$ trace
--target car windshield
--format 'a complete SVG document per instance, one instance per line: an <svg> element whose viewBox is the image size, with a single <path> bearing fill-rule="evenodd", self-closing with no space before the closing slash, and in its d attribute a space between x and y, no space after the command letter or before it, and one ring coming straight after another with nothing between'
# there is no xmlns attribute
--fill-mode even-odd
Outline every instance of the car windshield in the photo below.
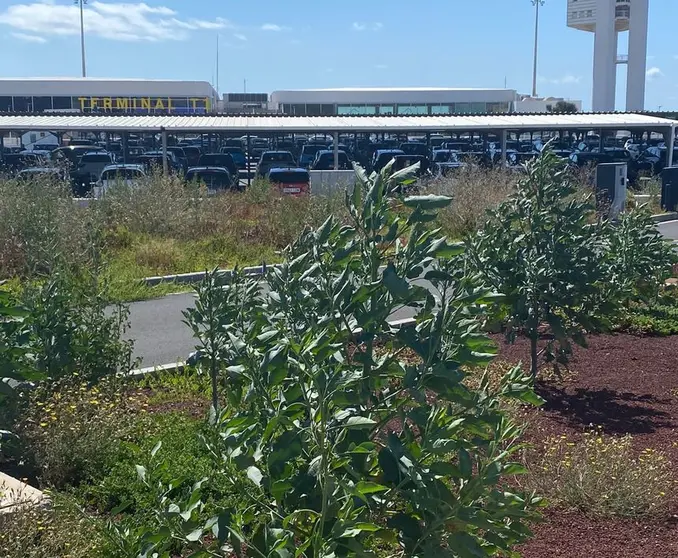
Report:
<svg viewBox="0 0 678 558"><path fill-rule="evenodd" d="M143 173L137 169L128 169L122 168L120 169L110 169L103 172L101 179L104 180L122 180L137 179L143 177Z"/></svg>
<svg viewBox="0 0 678 558"><path fill-rule="evenodd" d="M97 154L95 155L83 155L81 159L81 163L110 163L112 158L108 155L101 155Z"/></svg>
<svg viewBox="0 0 678 558"><path fill-rule="evenodd" d="M448 151L436 151L434 154L434 162L446 162L450 161L451 157L451 153Z"/></svg>
<svg viewBox="0 0 678 558"><path fill-rule="evenodd" d="M307 156L314 156L318 153L317 152L322 150L325 149L325 146L317 145L307 145L302 147L302 155Z"/></svg>
<svg viewBox="0 0 678 558"><path fill-rule="evenodd" d="M262 156L264 162L268 162L283 161L287 162L293 160L291 154L286 152L278 152L274 153L264 153Z"/></svg>
<svg viewBox="0 0 678 558"><path fill-rule="evenodd" d="M310 180L308 171L274 171L269 174L269 180L272 182L282 184L291 184L308 183Z"/></svg>
<svg viewBox="0 0 678 558"><path fill-rule="evenodd" d="M230 186L230 175L225 172L201 171L189 172L186 178L188 182L197 181L205 183L209 187L215 187Z"/></svg>

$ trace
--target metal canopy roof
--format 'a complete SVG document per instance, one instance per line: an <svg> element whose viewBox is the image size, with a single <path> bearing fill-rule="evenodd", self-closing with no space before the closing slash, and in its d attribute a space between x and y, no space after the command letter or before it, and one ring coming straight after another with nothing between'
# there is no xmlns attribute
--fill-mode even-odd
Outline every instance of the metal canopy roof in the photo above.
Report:
<svg viewBox="0 0 678 558"><path fill-rule="evenodd" d="M676 127L678 121L643 114L627 113L579 113L575 114L507 114L485 115L417 116L333 116L207 115L185 116L163 115L92 115L58 114L43 115L29 114L0 114L0 131L105 131L156 132L162 129L172 132L238 132L242 133L269 132L400 132L509 130L513 131L582 129L589 130L603 129L624 130L633 129L656 130Z"/></svg>

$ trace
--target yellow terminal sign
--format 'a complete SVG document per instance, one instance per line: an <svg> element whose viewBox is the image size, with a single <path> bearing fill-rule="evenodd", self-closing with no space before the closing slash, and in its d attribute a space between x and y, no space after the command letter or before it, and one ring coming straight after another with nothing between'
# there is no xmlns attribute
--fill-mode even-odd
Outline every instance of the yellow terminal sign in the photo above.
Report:
<svg viewBox="0 0 678 558"><path fill-rule="evenodd" d="M145 110L149 111L154 110L172 112L178 108L173 104L178 100L170 97L164 98L141 97L137 98L117 97L78 97L81 111L89 110L96 111L130 111ZM202 109L209 112L211 108L211 102L209 97L198 97L196 98L188 98L188 109L196 111ZM182 107L182 111L186 111L186 107Z"/></svg>

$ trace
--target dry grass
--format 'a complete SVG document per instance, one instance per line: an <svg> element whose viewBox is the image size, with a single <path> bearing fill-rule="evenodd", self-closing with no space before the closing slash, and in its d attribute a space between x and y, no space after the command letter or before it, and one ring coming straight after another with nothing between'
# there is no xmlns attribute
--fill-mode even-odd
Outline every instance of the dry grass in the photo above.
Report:
<svg viewBox="0 0 678 558"><path fill-rule="evenodd" d="M450 196L453 200L451 205L440 212L439 221L445 233L452 238L462 238L478 229L486 219L486 212L498 206L501 202L505 201L514 190L521 175L516 172L497 167L490 169L479 168L473 165L469 165L448 176L439 178L429 183L427 190L433 193Z"/></svg>
<svg viewBox="0 0 678 558"><path fill-rule="evenodd" d="M652 449L646 449L637 454L633 449L631 436L618 437L606 436L599 430L585 433L581 440L574 440L565 435L547 440L542 447L534 448L527 456L529 474L521 479L528 488L546 496L554 504L575 509L599 517L617 517L638 518L652 515L665 509L667 494L671 493L674 486L671 476L672 466L664 454Z"/></svg>

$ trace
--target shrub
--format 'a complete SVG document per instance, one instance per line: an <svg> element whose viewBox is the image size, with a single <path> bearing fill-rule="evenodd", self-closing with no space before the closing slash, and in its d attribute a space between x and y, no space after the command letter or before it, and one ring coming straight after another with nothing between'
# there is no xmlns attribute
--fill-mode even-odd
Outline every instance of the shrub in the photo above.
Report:
<svg viewBox="0 0 678 558"><path fill-rule="evenodd" d="M42 485L61 489L70 486L77 486L83 482L101 478L114 459L122 438L131 427L127 404L120 391L106 385L97 387L65 380L34 392L17 430L25 451L24 459L33 465Z"/></svg>
<svg viewBox="0 0 678 558"><path fill-rule="evenodd" d="M188 549L216 556L238 555L359 556L369 553L379 541L401 545L403 556L490 555L505 551L530 535L523 521L532 516L539 498L514 494L502 488L502 476L523 471L521 466L510 461L520 431L498 406L504 398L538 402L521 370L512 368L494 390L485 378L475 390L464 385L467 368L489 363L497 349L479 330L479 316L494 296L465 275L459 255L464 250L427 229L437 210L449 203L448 197L432 196L389 199L415 169L391 174L389 167L370 179L358 168L358 183L346 201L352 224L344 226L330 217L318 230L305 232L286 252L286 262L268 274L269 292L262 295L255 280L238 277L212 287L216 292L238 292L239 305L226 305L216 328L210 319L196 332L207 349L218 347L209 340L220 335L219 349L204 357L228 378L229 406L221 414L209 448L223 463L236 491L247 504L221 510L205 524L200 482L188 499L172 499L170 485L159 483L157 517L165 523L145 538L144 551L164 552L172 540L182 540ZM386 321L394 309L409 305L417 309L417 326L394 331ZM156 465L159 453L153 450L149 467L138 468L141 480L157 488ZM423 275L435 286L439 298L405 280ZM417 364L399 358L408 349L422 360ZM153 535L164 528L173 534L159 541ZM408 218L398 217L397 207L412 209Z"/></svg>
<svg viewBox="0 0 678 558"><path fill-rule="evenodd" d="M618 221L608 228L609 256L609 280L616 288L627 304L632 300L648 300L657 298L660 286L672 275L672 267L678 260L672 245L666 241L658 230L648 211L644 208L623 212Z"/></svg>
<svg viewBox="0 0 678 558"><path fill-rule="evenodd" d="M531 342L531 373L536 376L539 356L537 343L545 330L552 334L557 344L557 351L552 349L552 342L546 346L547 359L563 363L571 350L571 340L584 345L584 333L605 326L604 319L614 307L608 270L605 237L594 220L594 208L587 197L581 200L577 195L577 187L563 162L547 146L536 160L526 165L526 176L519 181L517 192L493 211L483 229L469 240L469 262L490 286L505 295L507 337L511 342L518 333L524 332Z"/></svg>
<svg viewBox="0 0 678 558"><path fill-rule="evenodd" d="M576 441L565 436L548 439L529 462L530 473L524 478L527 486L545 495L554 504L576 509L594 516L638 518L658 513L666 507L666 495L671 492L673 486L671 465L664 454L652 449L644 449L637 455L632 446L632 438L629 434L621 438L606 436L600 431L585 433L581 441Z"/></svg>
<svg viewBox="0 0 678 558"><path fill-rule="evenodd" d="M112 553L105 536L103 524L95 518L86 516L71 498L53 494L54 508L50 510L27 508L11 514L0 514L0 555L4 558L89 558L96 556L104 556L112 558L124 558Z"/></svg>

